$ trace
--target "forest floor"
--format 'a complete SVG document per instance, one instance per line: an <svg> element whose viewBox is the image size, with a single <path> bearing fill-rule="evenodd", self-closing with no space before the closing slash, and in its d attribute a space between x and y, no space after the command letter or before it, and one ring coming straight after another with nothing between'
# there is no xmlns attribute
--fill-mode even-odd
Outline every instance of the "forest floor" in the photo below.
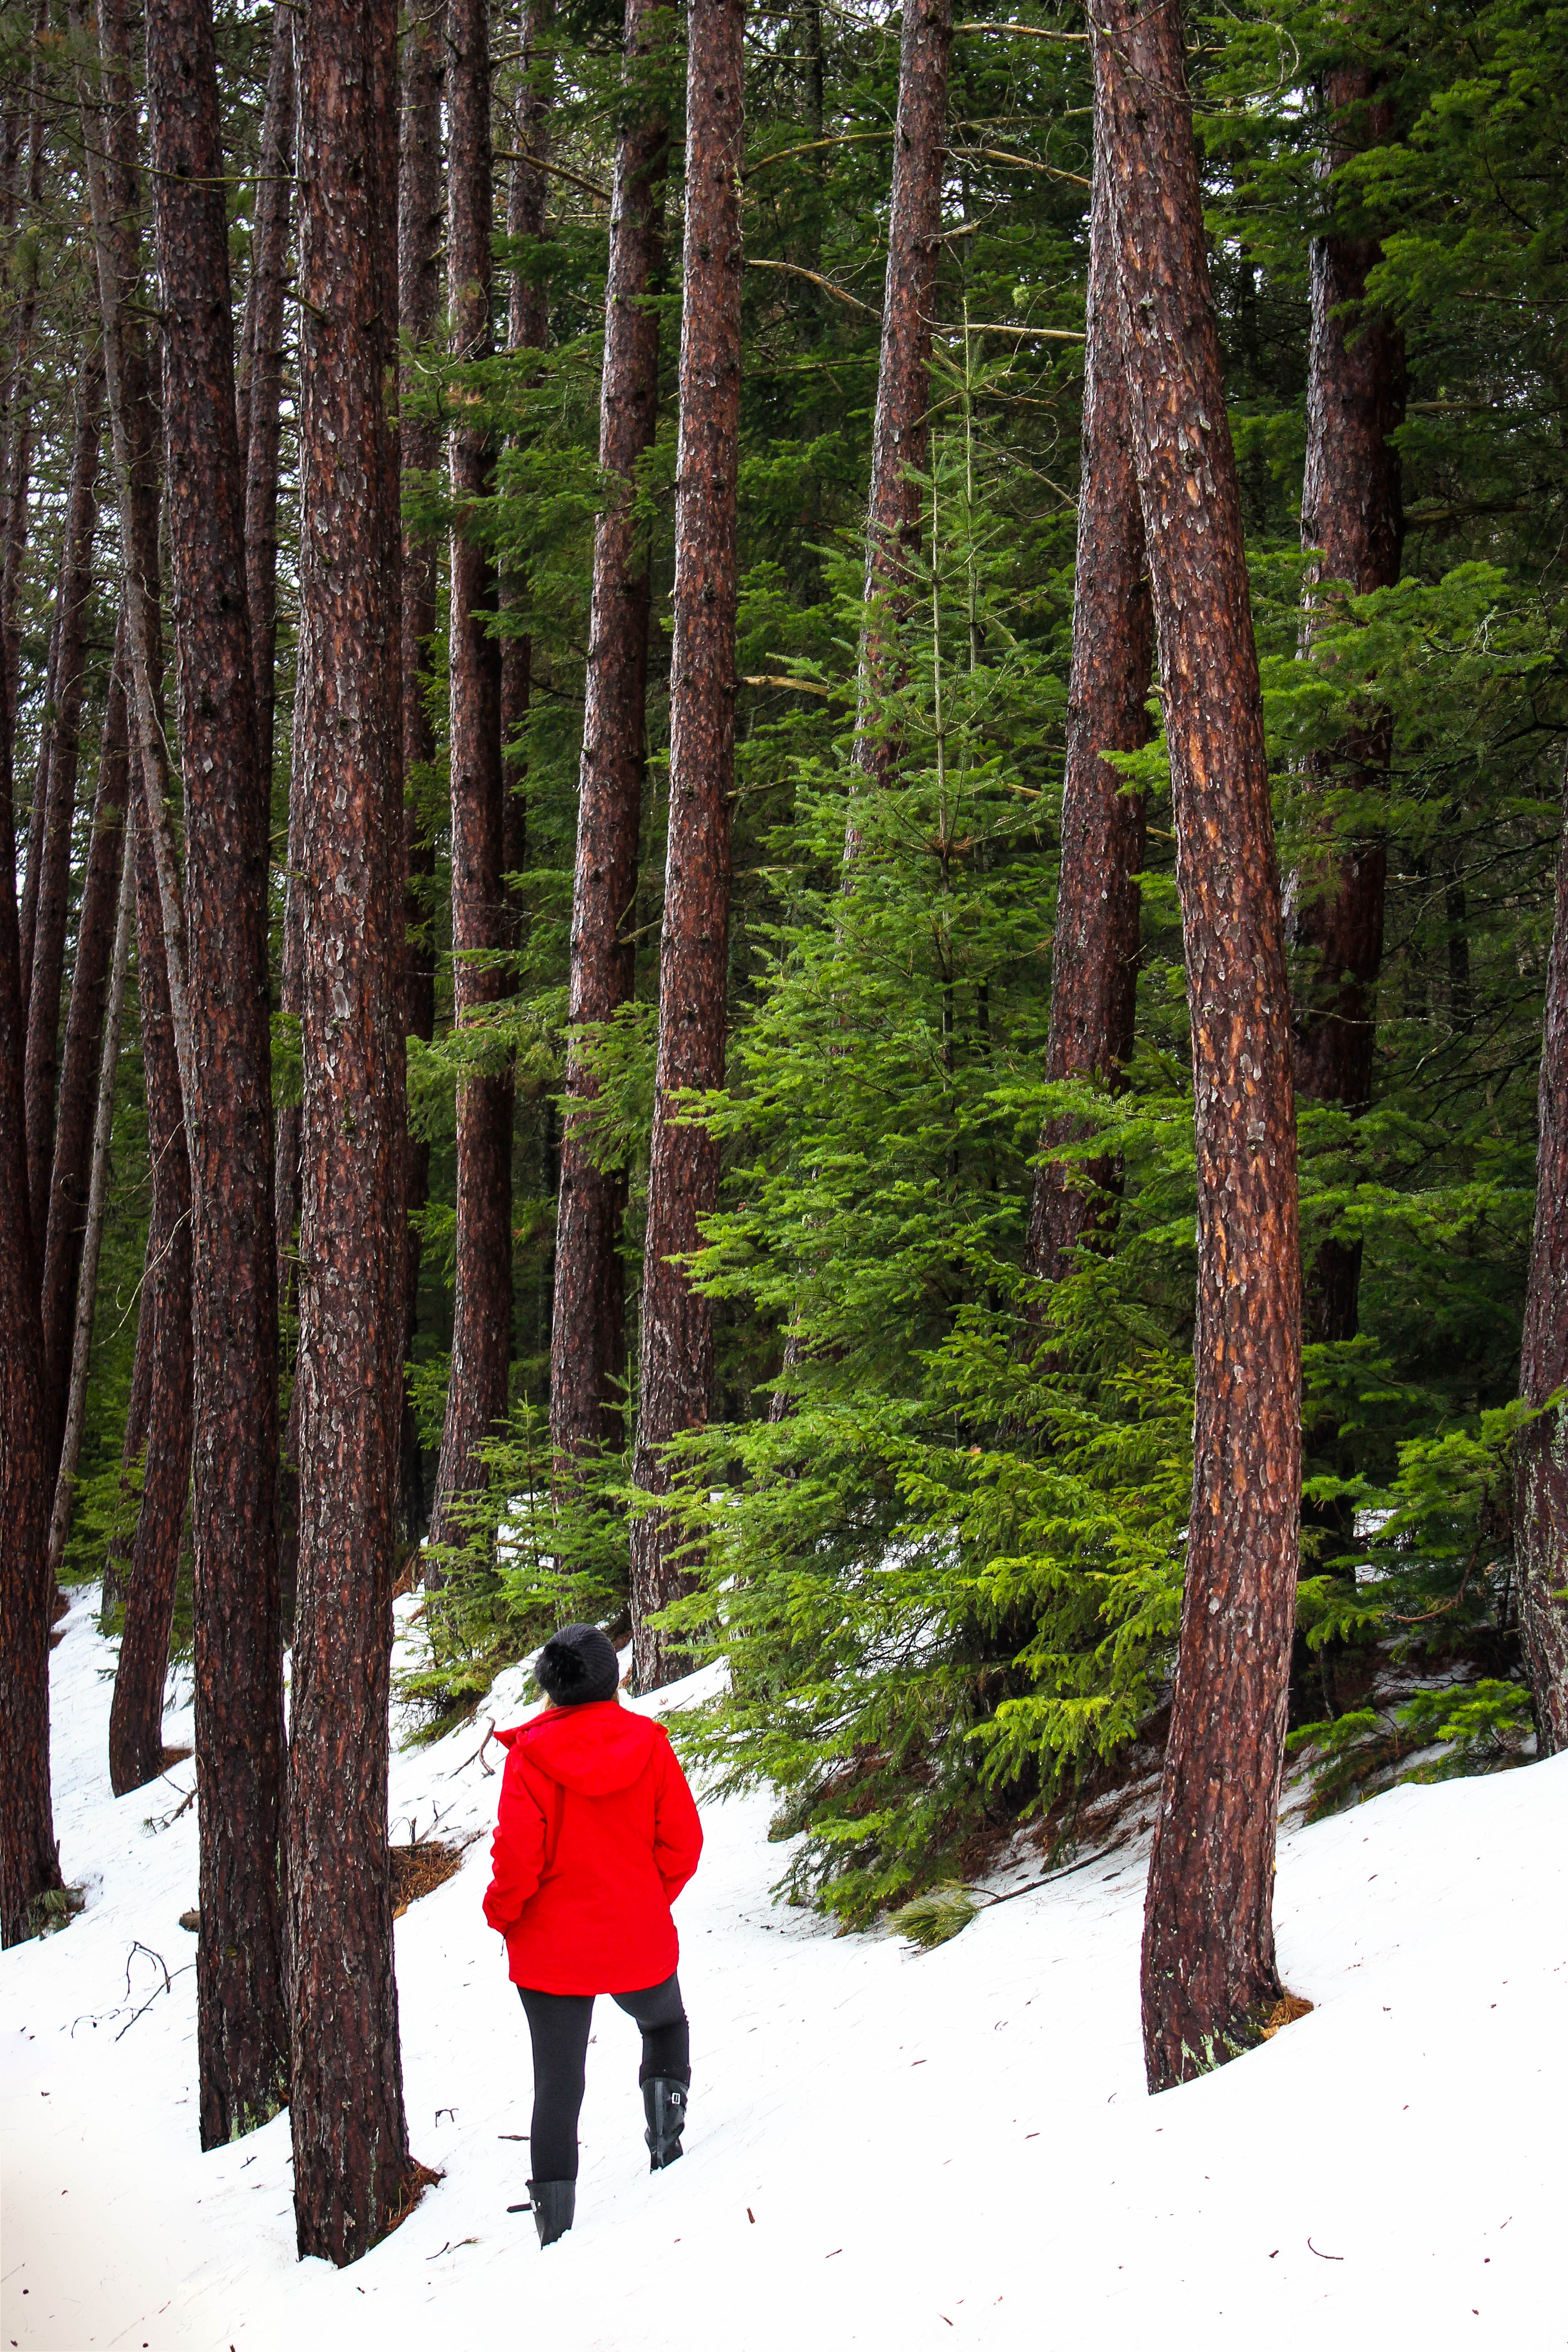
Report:
<svg viewBox="0 0 1568 2352"><path fill-rule="evenodd" d="M601 2002L591 2053L576 2229L544 2254L525 2212L530 2058L500 1946L480 1916L488 1844L402 1915L395 1931L411 2147L445 2177L391 2238L348 2272L295 2261L288 2118L205 2158L196 2148L194 1939L178 1923L197 1895L193 1765L116 1803L104 1763L112 1650L95 1632L96 1591L78 1593L54 1659L56 1819L67 1875L86 1885L87 1909L66 1930L0 1960L0 2139L4 2145L3 2345L294 2352L527 2342L584 2352L758 2352L839 2347L1211 2345L1565 2344L1556 2124L1568 2105L1568 1758L1490 1778L1399 1789L1281 1841L1276 1918L1285 1981L1315 2009L1245 2060L1154 2102L1144 2095L1137 2011L1142 1844L980 1916L951 1943L921 1956L894 1936L845 1937L769 1899L784 1854L768 1844L765 1798L707 1805L704 1864L677 1908L695 2069L687 2157L665 2175L647 2176L632 2021ZM394 1840L489 1831L499 1786L476 1755L485 1721L394 1757ZM494 1691L499 1723L520 1713L521 1671ZM165 1738L188 1742L189 1715L171 1714Z"/></svg>

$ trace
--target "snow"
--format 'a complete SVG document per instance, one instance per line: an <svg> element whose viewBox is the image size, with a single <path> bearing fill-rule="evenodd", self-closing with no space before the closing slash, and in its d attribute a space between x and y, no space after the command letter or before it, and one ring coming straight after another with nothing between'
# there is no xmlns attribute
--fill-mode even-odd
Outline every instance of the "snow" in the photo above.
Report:
<svg viewBox="0 0 1568 2352"><path fill-rule="evenodd" d="M104 1765L111 1654L81 1592L54 1657L56 1821L68 1876L88 1886L88 1909L63 1932L0 1958L3 2346L297 2352L524 2340L588 2352L778 2352L811 2347L1215 2345L1480 2345L1562 2340L1555 2121L1568 2098L1568 1853L1562 1833L1568 1757L1492 1778L1394 1790L1281 1842L1276 1916L1283 1976L1316 2010L1242 2062L1152 2102L1143 2092L1138 2027L1141 1849L994 1909L928 1956L889 1936L844 1937L769 1898L784 1856L766 1843L766 1798L707 1804L704 1864L678 1907L695 2069L687 2157L666 2174L647 2174L633 2023L606 2001L595 2011L576 2229L542 2253L529 2216L506 2213L526 2188L529 2063L524 2021L480 1908L488 1845L396 1924L404 2058L412 2149L446 2174L397 2233L347 2272L294 2259L287 2120L204 2158L195 2139L194 1941L176 1922L196 1897L195 1809L174 1815L195 1768L116 1803ZM394 1834L441 1810L441 1835L489 1828L499 1786L474 1758L483 1724L393 1759ZM521 1713L518 1673L494 1694L500 1723ZM189 1739L189 1716L171 1716L165 1738Z"/></svg>

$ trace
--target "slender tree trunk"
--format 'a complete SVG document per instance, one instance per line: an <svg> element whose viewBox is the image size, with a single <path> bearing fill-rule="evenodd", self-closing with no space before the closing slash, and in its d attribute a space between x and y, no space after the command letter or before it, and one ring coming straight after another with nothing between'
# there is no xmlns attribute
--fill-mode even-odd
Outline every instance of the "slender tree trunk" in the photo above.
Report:
<svg viewBox="0 0 1568 2352"><path fill-rule="evenodd" d="M734 735L737 499L742 256L739 190L743 146L743 0L691 0L689 42L683 306L679 375L669 809L661 954L660 1012L643 1286L640 1403L634 1474L638 1486L657 1496L668 1490L662 1448L677 1433L703 1424L710 1409L713 1367L712 1309L670 1259L698 1245L700 1220L717 1205L720 1147L705 1128L688 1123L677 1094L724 1083ZM637 1685L649 1691L680 1672L680 1654L650 1621L684 1588L675 1526L657 1509L633 1521L631 1597Z"/></svg>
<svg viewBox="0 0 1568 2352"><path fill-rule="evenodd" d="M157 1349L155 1294L147 1277L155 1263L150 1224L139 1306L137 1334L122 1450L119 1500L122 1528L111 1538L105 1557L100 1600L100 1626L107 1633L125 1594L132 1565L136 1525L139 1517L141 1482L151 1413L153 1375ZM126 818L132 858L136 858L134 810L128 808Z"/></svg>
<svg viewBox="0 0 1568 2352"><path fill-rule="evenodd" d="M58 583L47 636L43 704L44 722L40 729L28 814L26 868L19 900L19 973L24 1020L26 1024L30 1002L37 904L48 811L50 759L53 738L48 718L56 703L60 616L64 605ZM67 559L62 537L60 564Z"/></svg>
<svg viewBox="0 0 1568 2352"><path fill-rule="evenodd" d="M1564 817L1558 857L1554 921L1547 979L1538 1103L1537 1197L1521 1351L1520 1393L1528 1403L1540 1407L1568 1381L1568 763L1564 761L1563 803ZM1568 1407L1559 1404L1520 1432L1515 1447L1514 1515L1517 1603L1526 1670L1534 1697L1540 1751L1545 1756L1568 1749L1568 1606L1561 1597L1568 1582Z"/></svg>
<svg viewBox="0 0 1568 2352"><path fill-rule="evenodd" d="M1306 572L1303 651L1340 618L1340 596L1326 583L1344 583L1357 595L1394 583L1400 574L1403 533L1399 458L1392 437L1404 418L1405 373L1403 331L1384 313L1363 314L1367 277L1382 257L1378 243L1330 235L1311 245L1307 455L1302 503L1302 546L1319 551ZM1386 855L1381 823L1348 843L1325 807L1318 824L1319 851L1288 876L1285 898L1287 937L1295 960L1295 1083L1298 1095L1358 1113L1370 1103L1374 1035L1373 997L1383 943ZM1327 180L1365 145L1386 143L1394 131L1394 109L1374 71L1356 66L1330 75L1324 94L1333 132L1321 169ZM1326 803L1331 794L1350 792L1365 805L1380 805L1386 794L1393 731L1385 711L1331 752L1310 759L1300 780L1308 795ZM1361 1244L1330 1237L1320 1244L1305 1285L1306 1337L1318 1342L1349 1340L1357 1331ZM1308 1440L1314 1452L1333 1442L1331 1430Z"/></svg>
<svg viewBox="0 0 1568 2352"><path fill-rule="evenodd" d="M627 0L624 42L623 121L617 136L611 208L599 453L600 467L618 484L612 502L596 519L572 925L566 1082L569 1113L562 1146L552 1331L551 1440L559 1463L589 1445L619 1443L622 1425L616 1385L625 1370L626 1301L620 1243L626 1192L625 1172L595 1167L589 1147L595 1082L574 1035L608 1022L634 992L636 949L625 933L636 899L644 776L650 583L647 548L632 512L637 467L655 439L658 410L658 328L649 299L661 263L668 124L661 110L649 110L641 87L647 62L668 36L669 16L651 0Z"/></svg>
<svg viewBox="0 0 1568 2352"><path fill-rule="evenodd" d="M891 641L909 599L910 562L920 548L922 489L910 476L927 465L930 358L940 236L945 122L952 19L952 0L908 0L903 11L888 254L867 527L866 617L861 646L858 760L868 784L886 783L896 761L897 747L878 705L894 683L897 669ZM851 818L846 855L857 854L860 835Z"/></svg>
<svg viewBox="0 0 1568 2352"><path fill-rule="evenodd" d="M451 541L450 737L454 1008L458 1027L479 1032L506 983L498 961L477 965L469 958L506 949L510 921L503 887L503 797L495 571L480 547L467 535L464 509L493 490L494 445L486 430L458 427L450 436L451 489L459 514ZM456 1261L452 1360L431 1538L439 1544L462 1540L452 1501L485 1484L480 1451L507 1412L512 1302L510 1171L513 1095L510 1058L493 1049L460 1078L458 1102ZM448 0L448 299L456 355L479 360L491 350L491 169L488 0Z"/></svg>
<svg viewBox="0 0 1568 2352"><path fill-rule="evenodd" d="M1259 2011L1279 1993L1270 1911L1294 1610L1300 1499L1300 1276L1289 1014L1258 667L1251 625L1238 493L1207 268L1196 154L1178 14L1130 0L1101 0L1090 37L1111 177L1119 310L1164 688L1193 1046L1198 1210L1194 1470L1176 1685L1146 1900L1142 1965L1143 2030L1149 2085L1156 2091L1214 2065L1255 2039Z"/></svg>
<svg viewBox="0 0 1568 2352"><path fill-rule="evenodd" d="M250 279L245 314L245 343L235 393L239 458L243 469L246 588L256 709L256 760L264 786L269 791L273 767L276 696L276 633L277 517L284 356L284 302L289 267L289 202L294 127L294 10L287 5L275 6L271 58L261 133Z"/></svg>
<svg viewBox="0 0 1568 2352"><path fill-rule="evenodd" d="M397 348L395 10L392 0L314 0L300 24L300 862L304 1072L299 1348L300 1548L293 1669L289 1829L292 2068L290 2105L298 2250L343 2264L366 2252L405 2210L411 2182L402 2087L387 1836L388 1717L395 1529L404 1225L403 810L397 677L399 560L396 409L385 394Z"/></svg>
<svg viewBox="0 0 1568 2352"><path fill-rule="evenodd" d="M87 660L87 621L91 594L102 394L101 361L95 346L83 352L77 394L71 471L62 539L54 694L47 722L49 733L47 810L42 829L27 1020L26 1085L30 1209L33 1232L41 1248L49 1221L59 1055L60 1010L69 899L71 851Z"/></svg>
<svg viewBox="0 0 1568 2352"><path fill-rule="evenodd" d="M14 791L15 728L19 679L20 635L18 600L26 541L32 446L31 348L36 320L39 253L35 249L17 290L16 315L5 411L4 531L0 539L0 787L10 808ZM24 216L37 223L42 209L44 161L47 134L44 115L44 37L48 25L48 0L35 0L27 113L27 162L24 192Z"/></svg>
<svg viewBox="0 0 1568 2352"><path fill-rule="evenodd" d="M201 2146L210 2149L268 2120L287 2099L288 2053L279 1863L285 1751L276 1526L278 1360L268 961L269 790L259 766L247 588L244 478L236 436L234 365L216 49L210 0L163 0L147 16L147 65L164 351L165 436L186 830L185 870L194 1091L187 1097L194 1216L195 1497L195 1696L200 1860L197 2011ZM253 449L264 421L259 404L253 416Z"/></svg>
<svg viewBox="0 0 1568 2352"><path fill-rule="evenodd" d="M111 967L118 877L124 866L129 782L122 613L110 669L91 835L79 912L77 942L62 1066L42 1288L42 1315L51 1463L58 1459L65 1411L77 1293L89 1198L99 1058Z"/></svg>
<svg viewBox="0 0 1568 2352"><path fill-rule="evenodd" d="M1121 775L1100 753L1133 751L1146 742L1154 632L1133 449L1131 404L1118 328L1110 167L1101 121L1097 121L1089 251L1084 415L1060 864L1047 1066L1049 1080L1089 1079L1115 1091L1133 1044L1145 819L1143 795L1124 791ZM1025 1259L1026 1273L1041 1286L1058 1281L1103 1219L1105 1193L1117 1176L1114 1159L1102 1153L1087 1161L1042 1163L1036 1177ZM1083 1121L1051 1114L1040 1131L1042 1154L1084 1138ZM1047 1308L1043 1287L1027 1309L1030 1326L1037 1328Z"/></svg>
<svg viewBox="0 0 1568 2352"><path fill-rule="evenodd" d="M541 243L545 236L547 179L540 164L549 158L552 68L551 53L540 54L541 41L548 42L552 18L552 0L522 0L520 27L522 72L516 110L516 149L510 172L507 227L510 238ZM501 638L500 694L504 787L502 866L509 877L521 872L526 858L527 824L521 746L530 708L533 649L531 636L508 631ZM512 352L546 348L548 326L546 292L525 267L510 272L508 346ZM526 584L519 575L508 575L499 584L502 612L524 600ZM512 944L521 946L522 918L515 886L508 885Z"/></svg>
<svg viewBox="0 0 1568 2352"><path fill-rule="evenodd" d="M142 1494L124 1599L124 1620L110 1720L109 1759L111 1789L118 1797L150 1782L162 1771L163 1695L191 1470L193 1413L191 1181L167 974L162 898L145 824L136 818L138 991L153 1192L143 1276L142 1320L150 1335Z"/></svg>
<svg viewBox="0 0 1568 2352"><path fill-rule="evenodd" d="M421 812L419 775L435 758L435 740L426 701L431 672L430 646L437 621L438 553L435 540L405 528L401 546L402 590L400 692L407 881L405 908L404 1033L428 1042L434 1035L436 960L431 936L435 842ZM430 341L440 310L442 31L440 17L434 14L411 19L405 37L398 195L399 303L405 342L419 348ZM430 1143L409 1131L404 1148L405 1205L403 1360L411 1358L416 1335L421 1250L418 1218L427 1203ZM405 1391L400 1436L402 1517L407 1538L416 1541L426 1522L425 1472L412 1409ZM433 475L440 463L440 437L435 425L410 413L406 376L400 429L404 475Z"/></svg>
<svg viewBox="0 0 1568 2352"><path fill-rule="evenodd" d="M58 1578L70 1521L72 1493L79 1454L95 1308L97 1276L106 1206L109 1151L112 1129L123 1001L135 898L135 870L131 844L122 828L116 837L121 853L121 870L107 1000L102 1022L102 1047L91 1148L88 1202L63 1432L49 1531L49 1570L51 1580Z"/></svg>

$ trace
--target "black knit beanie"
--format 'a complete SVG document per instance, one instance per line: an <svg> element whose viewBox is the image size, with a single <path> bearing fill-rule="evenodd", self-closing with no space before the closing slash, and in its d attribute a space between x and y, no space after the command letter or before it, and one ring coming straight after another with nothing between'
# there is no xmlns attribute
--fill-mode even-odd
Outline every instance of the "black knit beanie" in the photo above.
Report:
<svg viewBox="0 0 1568 2352"><path fill-rule="evenodd" d="M601 1629L589 1623L576 1623L562 1629L542 1648L534 1665L537 1682L558 1707L607 1701L615 1696L619 1682L619 1662L613 1643Z"/></svg>

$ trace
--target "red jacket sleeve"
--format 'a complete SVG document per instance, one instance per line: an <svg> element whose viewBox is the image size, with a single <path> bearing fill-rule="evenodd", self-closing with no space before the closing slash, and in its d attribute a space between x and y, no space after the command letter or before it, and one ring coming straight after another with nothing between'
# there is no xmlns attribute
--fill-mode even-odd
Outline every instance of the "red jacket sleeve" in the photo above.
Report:
<svg viewBox="0 0 1568 2352"><path fill-rule="evenodd" d="M488 1924L503 1935L517 1924L526 1904L540 1885L546 1842L546 1817L525 1775L521 1755L515 1748L508 1754L499 1806L498 1823L492 1841L492 1878L482 1903Z"/></svg>
<svg viewBox="0 0 1568 2352"><path fill-rule="evenodd" d="M668 1899L672 1904L696 1871L703 1843L702 1829L688 1782L667 1738L661 1753L661 1773L656 1796L654 1859Z"/></svg>

